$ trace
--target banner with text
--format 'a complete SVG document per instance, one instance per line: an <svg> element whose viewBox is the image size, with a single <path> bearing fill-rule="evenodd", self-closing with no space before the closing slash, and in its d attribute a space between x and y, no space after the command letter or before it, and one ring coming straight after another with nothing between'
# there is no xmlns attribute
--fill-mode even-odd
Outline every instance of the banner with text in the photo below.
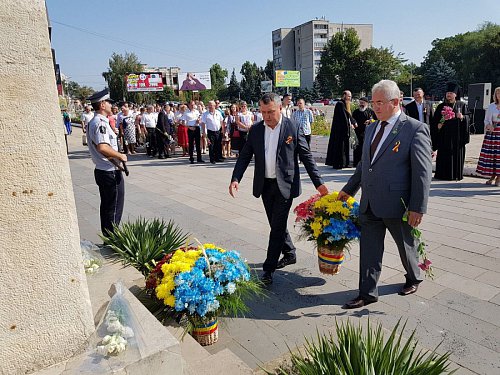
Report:
<svg viewBox="0 0 500 375"><path fill-rule="evenodd" d="M276 73L275 86L278 87L300 87L300 71L282 70L276 70L275 75Z"/></svg>
<svg viewBox="0 0 500 375"><path fill-rule="evenodd" d="M127 92L152 92L163 91L162 73L133 73L127 75L126 78Z"/></svg>

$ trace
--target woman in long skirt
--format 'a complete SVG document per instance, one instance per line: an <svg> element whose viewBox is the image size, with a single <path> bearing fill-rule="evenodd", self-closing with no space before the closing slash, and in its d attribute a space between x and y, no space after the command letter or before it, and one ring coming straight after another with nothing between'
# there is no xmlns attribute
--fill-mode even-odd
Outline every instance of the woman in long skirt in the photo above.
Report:
<svg viewBox="0 0 500 375"><path fill-rule="evenodd" d="M184 120L182 118L187 107L184 104L179 107L179 111L176 113L177 133L177 141L178 145L182 148L183 152L182 156L186 156L188 153L188 140L187 127Z"/></svg>
<svg viewBox="0 0 500 375"><path fill-rule="evenodd" d="M485 123L485 135L477 167L476 172L482 175L490 177L486 182L486 184L500 186L500 87L496 87L494 94L494 102L490 104L486 112L484 123Z"/></svg>

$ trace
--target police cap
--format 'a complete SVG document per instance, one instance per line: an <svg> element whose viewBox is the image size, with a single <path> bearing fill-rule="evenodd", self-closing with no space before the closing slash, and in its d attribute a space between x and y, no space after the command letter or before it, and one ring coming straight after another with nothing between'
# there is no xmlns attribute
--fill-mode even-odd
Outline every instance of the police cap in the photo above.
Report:
<svg viewBox="0 0 500 375"><path fill-rule="evenodd" d="M109 89L105 89L101 91L95 93L86 99L92 103L97 103L102 101L106 101L110 103L114 103L115 102L111 99L110 98Z"/></svg>

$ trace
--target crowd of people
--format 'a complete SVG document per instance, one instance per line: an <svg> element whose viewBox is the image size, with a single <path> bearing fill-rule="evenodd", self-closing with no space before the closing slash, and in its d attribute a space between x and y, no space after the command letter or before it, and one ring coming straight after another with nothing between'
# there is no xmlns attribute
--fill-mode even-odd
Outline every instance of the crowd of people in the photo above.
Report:
<svg viewBox="0 0 500 375"><path fill-rule="evenodd" d="M223 109L218 100L208 102L206 107L201 100L193 100L183 104L170 103L142 106L126 102L112 105L112 114L108 116L110 126L118 137L119 151L129 155L135 155L138 149L144 149L148 157L168 158L176 153L176 146L182 150L181 157L188 157L191 164L204 162L202 155L208 153L210 163L215 164L232 157L238 157L246 142L250 127L263 119L259 109L249 108L246 102L240 101ZM462 180L465 160L465 147L469 142L469 114L466 104L460 100L461 90L456 83L448 83L444 101L436 106L419 86L413 90L413 101L404 106L402 91L399 97L400 108L403 114L427 124L431 133L433 153L436 164L435 180ZM357 108L351 112L352 94L347 89L335 106L325 164L336 169L356 167L361 159L367 127L377 120L374 105L367 97L359 98ZM498 128L500 105L500 89L496 88L494 96L494 101L487 110L485 120L485 139L476 172L489 178L487 184L500 185ZM326 115L318 108L306 104L304 99L298 99L294 106L290 93L282 97L281 115L298 123L302 128L308 144L310 144L314 117ZM80 117L84 133L94 114L91 105L86 105ZM63 110L66 134L71 134L69 115ZM446 120L443 111L448 113Z"/></svg>

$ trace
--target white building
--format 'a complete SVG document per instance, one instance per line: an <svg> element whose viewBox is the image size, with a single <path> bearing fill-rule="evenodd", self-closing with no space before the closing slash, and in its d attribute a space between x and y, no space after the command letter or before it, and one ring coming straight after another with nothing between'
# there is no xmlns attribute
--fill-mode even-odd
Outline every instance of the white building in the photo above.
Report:
<svg viewBox="0 0 500 375"><path fill-rule="evenodd" d="M331 23L327 20L323 18L310 21L298 26L291 28L280 28L272 32L273 54L273 62L275 70L297 70L301 72L301 88L310 88L312 87L320 65L321 54L328 40L332 38L335 33L344 31L348 29L354 29L357 33L361 41L360 49L371 48L373 40L373 24L355 24Z"/></svg>

